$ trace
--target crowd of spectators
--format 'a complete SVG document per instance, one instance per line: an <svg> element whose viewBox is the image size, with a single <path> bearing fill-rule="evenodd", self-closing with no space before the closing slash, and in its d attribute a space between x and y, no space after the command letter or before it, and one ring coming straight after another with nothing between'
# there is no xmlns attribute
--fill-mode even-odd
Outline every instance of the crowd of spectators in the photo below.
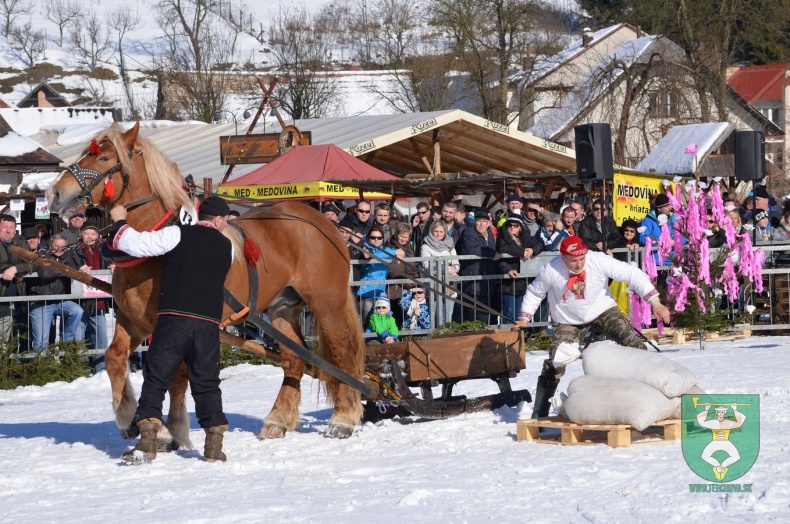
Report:
<svg viewBox="0 0 790 524"><path fill-rule="evenodd" d="M96 224L86 221L85 212L77 211L68 218L68 226L49 239L47 228L42 224L24 228L21 234L16 233L16 220L12 215L0 214L0 297L28 296L49 298L41 300L32 299L28 302L0 302L0 334L4 342L16 338L19 349L39 351L58 341L85 341L87 349L106 349L108 341L105 315L111 307L111 298L88 298L76 300L65 300L53 298L58 295L71 295L73 283L71 279L49 268L33 265L10 251L10 247L14 246L34 252L45 258L89 274L99 269L112 269L112 265L102 257L99 250L100 232ZM57 323L55 318L60 318L59 328Z"/></svg>
<svg viewBox="0 0 790 524"><path fill-rule="evenodd" d="M445 277L461 277L499 275L498 279L459 280L451 287L440 289L443 294L457 297L459 292L472 297L485 307L450 305L447 320L458 322L477 320L489 324L497 319L491 317L493 310L506 322L515 318L530 279L520 276L521 261L529 260L544 251L555 252L564 238L573 235L581 237L588 249L625 259L626 253L612 253L623 248L634 250L644 245L649 238L655 246L661 234L661 226L666 222L673 236L676 221L675 212L666 194L657 193L646 216L626 219L619 227L613 219L611 207L599 199L586 204L579 199L552 210L549 203L512 194L505 199L503 208L494 213L484 208L466 208L462 202L450 201L434 207L426 201L418 202L413 216L397 216L387 203L375 205L364 199L344 214L336 203L324 205L323 212L332 220L338 222L343 237L367 249L377 257L389 262L395 257L442 257ZM375 261L355 266L354 280L363 282L357 289L363 322L370 330L369 321L377 297L389 299L387 313L400 329L431 329L426 288L412 283L386 286L364 284L365 280L403 279L404 272L414 279L427 275L436 264L429 259L418 265L395 262L399 269L393 272L386 264ZM790 239L790 204L783 210L763 186L758 186L742 205L725 193L724 206L737 231L754 230L756 244ZM725 233L709 214L709 244L712 249L726 244ZM366 254L350 247L351 258L365 260ZM547 320L547 307L536 314L536 321ZM453 257L475 254L479 259L458 260ZM427 295L438 286L430 284Z"/></svg>

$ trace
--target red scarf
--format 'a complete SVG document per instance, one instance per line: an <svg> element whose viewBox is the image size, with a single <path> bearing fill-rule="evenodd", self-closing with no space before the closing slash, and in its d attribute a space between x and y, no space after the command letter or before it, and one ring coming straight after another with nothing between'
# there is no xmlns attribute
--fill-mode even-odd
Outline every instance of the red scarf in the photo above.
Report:
<svg viewBox="0 0 790 524"><path fill-rule="evenodd" d="M563 294L563 301L566 301L565 296L569 290L578 299L583 299L586 286L586 271L584 270L578 274L572 274L568 281L566 290Z"/></svg>

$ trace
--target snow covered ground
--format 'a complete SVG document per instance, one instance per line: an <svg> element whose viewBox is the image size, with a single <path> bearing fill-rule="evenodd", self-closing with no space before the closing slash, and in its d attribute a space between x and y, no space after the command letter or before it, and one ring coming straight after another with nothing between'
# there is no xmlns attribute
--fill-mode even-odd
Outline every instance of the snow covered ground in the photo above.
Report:
<svg viewBox="0 0 790 524"><path fill-rule="evenodd" d="M689 484L704 482L685 465L679 441L614 449L604 445L564 447L516 441L516 420L529 417L531 406L466 415L442 421L394 420L360 426L350 440L338 441L322 438L330 413L312 378L303 380L302 418L297 429L283 440L260 442L255 436L282 380L279 369L246 365L223 370L222 389L231 430L226 436L227 463L203 463L197 450L160 455L152 465L128 466L118 459L129 444L119 437L111 414L109 381L105 372L70 384L60 383L0 392L0 522L107 522L147 520L165 522L486 522L787 522L790 517L790 344L784 337L753 337L738 341L710 343L704 352L695 345L662 346L663 354L695 371L707 393L759 394L761 399L761 450L755 466L737 482L753 484L753 493L689 493ZM514 387L533 389L545 352L529 354L527 368L514 381ZM477 395L495 392L493 381L472 381L456 389ZM204 436L193 417L191 439L202 451ZM581 372L580 362L571 365L560 389ZM143 380L139 372L131 378L137 392Z"/></svg>

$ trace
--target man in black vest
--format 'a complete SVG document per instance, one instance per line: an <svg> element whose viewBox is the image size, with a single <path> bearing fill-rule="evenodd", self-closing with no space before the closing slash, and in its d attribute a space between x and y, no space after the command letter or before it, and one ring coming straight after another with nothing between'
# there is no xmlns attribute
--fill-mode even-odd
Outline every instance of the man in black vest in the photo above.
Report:
<svg viewBox="0 0 790 524"><path fill-rule="evenodd" d="M200 426L206 431L204 456L207 461L226 461L226 456L222 451L223 434L228 428L228 422L223 411L219 377L220 363L219 325L222 313L224 281L232 263L233 252L232 243L220 233L226 227L230 209L222 198L211 196L200 205L197 226L174 225L152 232L138 232L125 223L126 211L122 206L115 206L110 213L118 231L112 240L113 247L134 256L164 256L157 324L144 366L144 381L134 422L140 430L141 440L123 455L123 459L130 462L150 461L156 458L157 435L162 423L162 406L165 395L183 361L187 364L191 389Z"/></svg>

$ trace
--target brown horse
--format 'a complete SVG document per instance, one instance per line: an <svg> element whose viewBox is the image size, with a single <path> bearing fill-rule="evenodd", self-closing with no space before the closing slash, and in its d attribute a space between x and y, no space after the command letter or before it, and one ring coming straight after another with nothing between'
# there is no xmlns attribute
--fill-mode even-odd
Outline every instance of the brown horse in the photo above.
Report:
<svg viewBox="0 0 790 524"><path fill-rule="evenodd" d="M364 344L361 326L348 283L350 262L347 250L330 221L317 211L300 203L282 203L269 208L276 213L249 211L235 222L258 246L262 255L256 264L258 279L257 311L267 311L275 327L300 344L305 345L299 326L300 313L307 304L314 312L319 339L319 355L354 377L360 377L364 369ZM184 189L184 181L176 165L166 159L150 141L140 137L138 123L125 133L117 124L101 132L77 161L61 173L47 191L52 212L66 215L85 200L104 207L140 202L153 195L159 197L129 209L127 222L137 230L144 231L154 227L168 211L194 210L194 206ZM162 264L159 256L132 267L116 267L112 282L117 318L115 335L105 355L106 366L111 382L116 423L125 439L131 438L130 427L137 403L128 375L128 354L153 332L156 320ZM290 351L282 349L283 382L277 398L258 435L261 439L282 437L297 425L301 380L306 363ZM360 393L335 379L321 376L335 408L324 436L342 438L350 436L362 413ZM159 435L161 448L190 447L188 420L184 399L188 381L184 365L170 388L170 405L167 421ZM249 293L248 269L239 245L240 235L235 233L236 258L226 280L226 287L243 303L247 304ZM226 305L224 315L228 317L233 313ZM233 228L226 228L231 238Z"/></svg>

